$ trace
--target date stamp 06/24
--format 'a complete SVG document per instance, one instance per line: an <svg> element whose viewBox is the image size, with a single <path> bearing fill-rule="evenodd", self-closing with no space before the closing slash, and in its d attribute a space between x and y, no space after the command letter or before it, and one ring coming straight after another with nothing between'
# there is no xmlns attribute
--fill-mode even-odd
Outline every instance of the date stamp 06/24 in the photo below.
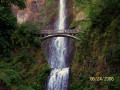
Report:
<svg viewBox="0 0 120 90"><path fill-rule="evenodd" d="M90 81L114 81L114 77L90 77Z"/></svg>

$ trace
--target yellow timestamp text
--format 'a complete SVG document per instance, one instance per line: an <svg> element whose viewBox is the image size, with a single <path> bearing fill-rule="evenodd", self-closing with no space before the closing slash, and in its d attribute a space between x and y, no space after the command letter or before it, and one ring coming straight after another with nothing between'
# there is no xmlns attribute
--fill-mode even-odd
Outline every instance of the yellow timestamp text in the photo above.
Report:
<svg viewBox="0 0 120 90"><path fill-rule="evenodd" d="M90 77L90 81L114 81L114 77Z"/></svg>

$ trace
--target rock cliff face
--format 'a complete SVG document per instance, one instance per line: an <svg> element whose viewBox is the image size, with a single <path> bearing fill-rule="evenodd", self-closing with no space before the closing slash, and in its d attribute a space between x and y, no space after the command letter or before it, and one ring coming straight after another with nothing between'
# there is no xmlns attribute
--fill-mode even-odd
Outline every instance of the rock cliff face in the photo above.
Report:
<svg viewBox="0 0 120 90"><path fill-rule="evenodd" d="M18 10L20 9L16 6L12 6L13 12L14 14L17 18L19 23L22 23L28 20L31 21L37 21L38 18L37 17L39 16L39 12L45 7L45 4L44 0L26 0L26 9L22 10Z"/></svg>
<svg viewBox="0 0 120 90"><path fill-rule="evenodd" d="M57 12L57 1L55 0L26 0L26 8L23 10L18 10L20 9L16 6L12 5L13 14L17 17L18 23L20 23L20 24L25 22L28 21L33 22L37 22L42 30L43 28L47 27L47 24L50 23L51 19L53 19L52 21L53 23L55 19L54 19L56 14ZM54 18L53 17L54 15Z"/></svg>
<svg viewBox="0 0 120 90"><path fill-rule="evenodd" d="M26 8L24 10L20 10L17 6L12 5L13 14L17 17L18 23L20 23L20 24L25 22L28 21L33 22L37 22L39 25L41 30L42 29L53 29L55 25L54 23L57 19L58 15L58 11L59 3L58 5L59 0L26 0ZM66 0L67 5L66 9L67 17L68 17L67 22L67 26L69 26L69 25L72 20L72 10L73 12L72 5L72 0Z"/></svg>

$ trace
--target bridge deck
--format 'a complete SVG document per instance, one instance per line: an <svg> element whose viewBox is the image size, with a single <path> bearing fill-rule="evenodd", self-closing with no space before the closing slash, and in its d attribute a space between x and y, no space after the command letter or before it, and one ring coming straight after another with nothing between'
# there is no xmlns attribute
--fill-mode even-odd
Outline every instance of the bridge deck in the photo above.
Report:
<svg viewBox="0 0 120 90"><path fill-rule="evenodd" d="M41 30L39 34L42 35L47 35L60 34L76 34L80 32L82 30L75 29L71 29L73 30Z"/></svg>

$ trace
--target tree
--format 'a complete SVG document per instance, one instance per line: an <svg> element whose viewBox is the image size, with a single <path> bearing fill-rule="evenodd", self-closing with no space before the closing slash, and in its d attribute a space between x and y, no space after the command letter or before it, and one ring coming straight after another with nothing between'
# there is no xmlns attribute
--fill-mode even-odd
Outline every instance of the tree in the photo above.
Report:
<svg viewBox="0 0 120 90"><path fill-rule="evenodd" d="M10 39L11 35L13 32L13 31L17 29L17 20L15 16L13 14L11 8L11 4L17 5L20 9L22 9L26 7L25 5L25 1L23 0L3 0L5 1L2 0L0 3L0 54L3 54L8 52L9 51L10 43L11 43Z"/></svg>

